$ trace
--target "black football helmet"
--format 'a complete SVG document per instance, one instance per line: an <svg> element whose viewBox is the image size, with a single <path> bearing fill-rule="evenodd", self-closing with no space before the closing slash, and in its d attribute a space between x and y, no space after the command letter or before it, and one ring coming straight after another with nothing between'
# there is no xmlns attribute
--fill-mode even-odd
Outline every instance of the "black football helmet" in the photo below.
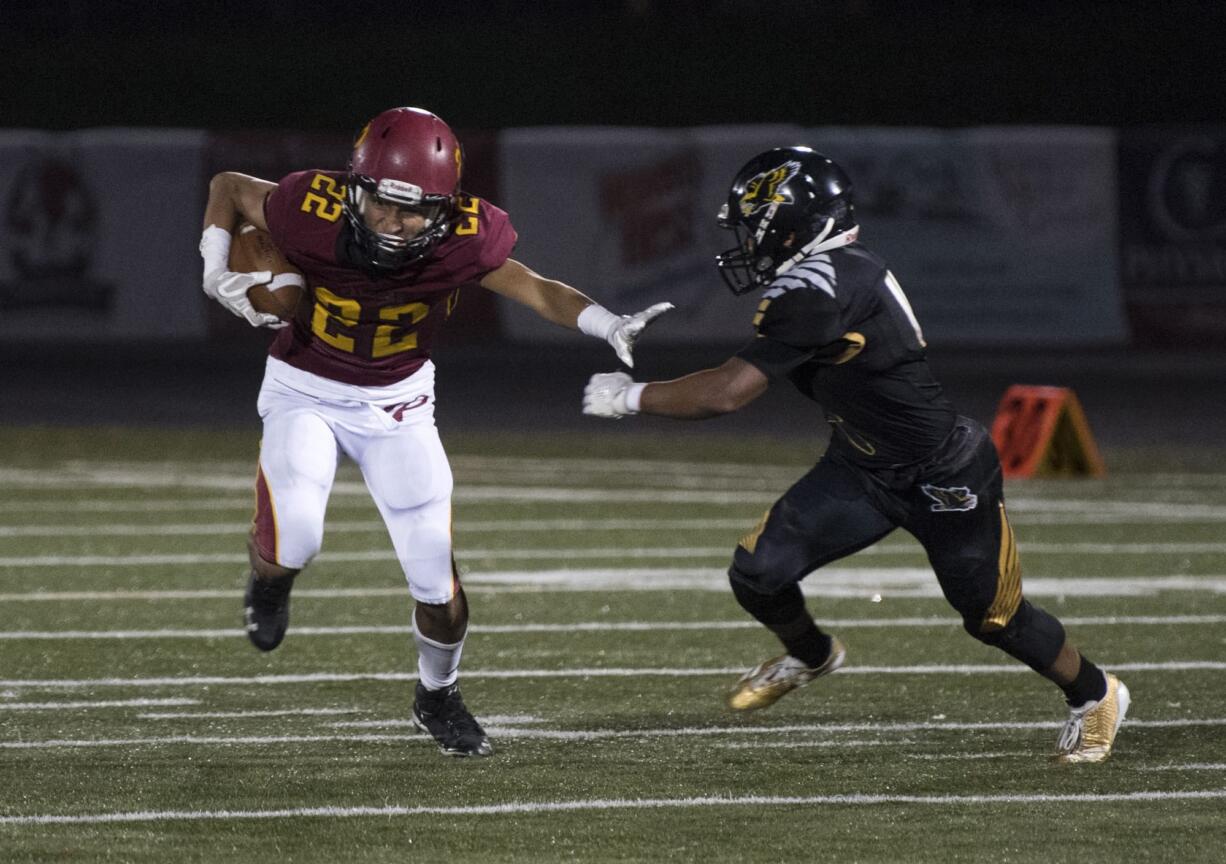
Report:
<svg viewBox="0 0 1226 864"><path fill-rule="evenodd" d="M459 190L463 159L460 144L447 124L434 114L418 108L402 107L383 112L366 124L355 141L347 179L344 213L353 230L359 249L369 265L381 270L396 270L425 255L450 234L455 222L455 205ZM366 224L365 210L371 199L417 209L427 220L422 232L412 239L377 233Z"/></svg>
<svg viewBox="0 0 1226 864"><path fill-rule="evenodd" d="M851 198L852 184L845 172L829 158L806 147L788 147L769 150L751 159L737 174L718 216L719 227L735 231L738 244L715 257L722 278L736 296L758 287L764 287L793 264L827 244L842 245L854 239L857 227Z"/></svg>

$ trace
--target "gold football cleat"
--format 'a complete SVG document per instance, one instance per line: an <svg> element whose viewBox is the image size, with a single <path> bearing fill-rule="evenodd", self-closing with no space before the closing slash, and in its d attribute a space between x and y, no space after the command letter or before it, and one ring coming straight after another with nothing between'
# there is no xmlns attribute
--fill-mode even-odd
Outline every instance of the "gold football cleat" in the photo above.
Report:
<svg viewBox="0 0 1226 864"><path fill-rule="evenodd" d="M1103 699L1071 710L1058 742L1057 761L1064 763L1091 763L1104 761L1111 752L1116 734L1126 715L1130 704L1130 691L1115 675L1107 673L1107 692Z"/></svg>
<svg viewBox="0 0 1226 864"><path fill-rule="evenodd" d="M728 698L728 707L738 711L756 710L769 707L790 691L837 670L843 665L846 653L845 647L838 638L832 638L831 654L824 663L815 668L809 668L799 660L786 654L765 661L740 678Z"/></svg>

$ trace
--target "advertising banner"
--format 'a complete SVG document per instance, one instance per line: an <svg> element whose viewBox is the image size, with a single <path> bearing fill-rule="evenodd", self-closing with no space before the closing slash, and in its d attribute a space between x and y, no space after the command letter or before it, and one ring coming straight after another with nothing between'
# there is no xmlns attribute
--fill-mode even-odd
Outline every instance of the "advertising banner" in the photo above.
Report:
<svg viewBox="0 0 1226 864"><path fill-rule="evenodd" d="M1117 268L1115 132L1107 129L1020 127L961 130L887 129L812 129L809 136L815 146L844 166L853 179L862 242L884 257L911 300L928 340L949 344L1050 345L1068 346L1125 343L1129 336Z"/></svg>
<svg viewBox="0 0 1226 864"><path fill-rule="evenodd" d="M864 243L885 257L910 299L929 339L952 344L1099 344L1125 341L1128 331L1118 284L1115 137L1108 129L803 129L791 126L732 126L679 129L573 128L516 129L474 140L464 185L507 209L521 237L514 256L544 275L567 281L620 313L669 299L679 307L652 331L660 341L733 342L749 338L755 302L728 293L714 268L714 256L734 242L714 221L734 173L749 157L773 146L806 143L842 162L852 176ZM0 132L0 200L5 228L0 238L0 340L168 340L231 332L234 322L200 293L199 223L208 177L217 170L241 170L274 179L299 167L343 167L349 144L341 135L215 134L192 130L107 129L68 133ZM1123 220L1130 303L1135 309L1182 298L1203 311L1222 283L1212 280L1215 232L1213 186L1213 157L1159 157L1162 143L1138 139L1123 150L1125 177L1150 177L1149 164L1166 170L1165 198L1149 192L1143 221L1133 205ZM521 340L580 338L511 302L496 307L504 333ZM487 342L497 322L488 292L471 289L461 299L454 335ZM1195 274L1171 294L1172 273ZM1176 202L1154 211L1154 200Z"/></svg>
<svg viewBox="0 0 1226 864"><path fill-rule="evenodd" d="M734 297L725 288L714 266L714 255L729 246L731 234L716 227L716 213L727 195L728 182L748 156L782 141L801 141L799 127L746 126L681 129L547 128L505 130L501 138L502 201L520 235L515 257L538 272L569 283L618 313L632 312L667 299L678 307L652 326L652 339L664 341L729 341L749 338L755 302ZM514 302L500 304L505 334L521 340L586 338L547 323Z"/></svg>
<svg viewBox="0 0 1226 864"><path fill-rule="evenodd" d="M522 237L516 255L535 270L572 283L614 310L625 313L664 299L677 303L678 311L662 319L652 338L705 342L748 339L755 304L726 292L712 263L715 254L730 245L732 234L717 229L714 217L738 168L757 152L777 145L807 144L839 161L851 173L864 243L884 257L908 294L928 337L950 344L1099 344L1124 342L1129 335L1120 294L1116 254L1115 137L1110 130L1029 128L968 130L800 128L755 126L682 129L526 129L505 131L502 142L503 199ZM567 338L567 334L506 302L503 311L508 333L518 339Z"/></svg>
<svg viewBox="0 0 1226 864"><path fill-rule="evenodd" d="M1176 346L1222 344L1226 339L1226 128L1128 130L1121 133L1119 159L1121 275L1123 291L1132 325L1139 344Z"/></svg>
<svg viewBox="0 0 1226 864"><path fill-rule="evenodd" d="M181 130L102 130L58 134L29 131L0 131L0 204L4 228L0 235L0 341L103 342L122 339L161 340L201 337L204 332L204 313L198 304L183 302L188 293L200 291L198 244L201 195L199 183L204 132Z"/></svg>

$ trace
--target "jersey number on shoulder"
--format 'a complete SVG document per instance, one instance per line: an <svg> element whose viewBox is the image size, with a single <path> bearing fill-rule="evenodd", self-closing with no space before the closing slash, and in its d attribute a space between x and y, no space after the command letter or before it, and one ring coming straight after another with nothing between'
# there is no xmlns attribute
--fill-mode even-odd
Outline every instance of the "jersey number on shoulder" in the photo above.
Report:
<svg viewBox="0 0 1226 864"><path fill-rule="evenodd" d="M456 204L459 215L454 232L457 236L473 235L477 234L479 229L478 214L480 199L471 197L459 197Z"/></svg>
<svg viewBox="0 0 1226 864"><path fill-rule="evenodd" d="M308 191L304 197L301 206L303 212L311 213L329 222L337 222L343 211L343 203L345 199L345 186L337 184L334 179L324 174L316 173L311 181L310 186L313 191Z"/></svg>
<svg viewBox="0 0 1226 864"><path fill-rule="evenodd" d="M316 337L338 350L375 359L383 358L419 347L416 327L431 311L427 304L415 302L399 305L378 307L377 316L382 323L375 325L372 336L368 327L360 327L362 307L358 300L338 296L321 285L314 288L315 300L311 321L311 330ZM449 315L455 299L454 293L447 301L446 310Z"/></svg>
<svg viewBox="0 0 1226 864"><path fill-rule="evenodd" d="M887 270L884 278L885 284L912 327L920 348L926 347L921 328L908 300L895 276Z"/></svg>

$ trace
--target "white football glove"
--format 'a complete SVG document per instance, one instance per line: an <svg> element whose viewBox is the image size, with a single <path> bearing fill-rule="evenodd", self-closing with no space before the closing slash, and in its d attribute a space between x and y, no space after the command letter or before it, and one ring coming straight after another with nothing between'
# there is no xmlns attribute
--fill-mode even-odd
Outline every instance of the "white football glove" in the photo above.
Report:
<svg viewBox="0 0 1226 864"><path fill-rule="evenodd" d="M275 315L260 312L254 309L246 294L252 286L271 282L272 276L271 271L259 271L247 273L232 272L225 270L216 270L205 275L203 282L203 289L205 294L216 301L233 314L244 319L254 327L266 327L272 329L279 329L289 324Z"/></svg>
<svg viewBox="0 0 1226 864"><path fill-rule="evenodd" d="M586 307L578 316L577 326L583 333L606 340L614 349L621 361L629 367L633 367L632 353L635 342L646 326L663 313L674 308L672 303L665 302L656 304L638 313L622 316L609 311L602 306L594 303Z"/></svg>
<svg viewBox="0 0 1226 864"><path fill-rule="evenodd" d="M583 400L583 413L588 415L613 419L619 419L624 416L637 413L629 408L627 399L631 388L635 383L629 374L621 372L593 374L585 388Z"/></svg>
<svg viewBox="0 0 1226 864"><path fill-rule="evenodd" d="M635 343L645 328L663 313L676 307L670 302L662 302L651 306L635 314L622 316L607 336L607 340L614 349L620 360L628 367L634 368L632 353Z"/></svg>

